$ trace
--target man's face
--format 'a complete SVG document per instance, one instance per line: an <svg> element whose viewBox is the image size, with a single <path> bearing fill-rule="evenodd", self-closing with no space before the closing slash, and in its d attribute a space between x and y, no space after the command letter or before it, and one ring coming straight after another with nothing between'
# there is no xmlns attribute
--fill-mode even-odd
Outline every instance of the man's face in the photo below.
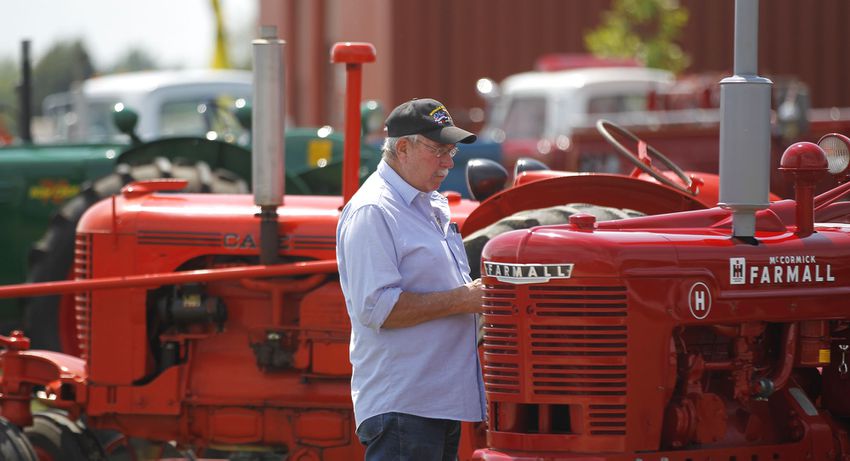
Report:
<svg viewBox="0 0 850 461"><path fill-rule="evenodd" d="M437 190L454 164L450 150L454 149L454 145L440 144L417 134L413 142L408 138L400 139L397 149L399 169L398 173L411 185L422 192L431 192Z"/></svg>

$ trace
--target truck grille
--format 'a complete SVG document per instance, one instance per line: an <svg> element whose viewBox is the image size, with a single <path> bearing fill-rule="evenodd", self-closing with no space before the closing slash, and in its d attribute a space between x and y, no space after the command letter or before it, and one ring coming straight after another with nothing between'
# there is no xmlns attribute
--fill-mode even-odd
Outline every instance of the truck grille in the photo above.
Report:
<svg viewBox="0 0 850 461"><path fill-rule="evenodd" d="M90 292L82 292L75 295L75 304L76 322L78 342L82 359L87 360L88 356L90 332ZM90 249L91 243L91 234L79 233L76 236L74 262L74 275L76 280L89 279L92 273Z"/></svg>
<svg viewBox="0 0 850 461"><path fill-rule="evenodd" d="M627 292L625 286L567 286L550 283L528 285L486 284L484 299L485 308L483 342L484 361L483 366L485 386L491 399L526 404L577 404L582 407L591 435L621 435L625 433L627 368L626 357L628 340L627 319Z"/></svg>

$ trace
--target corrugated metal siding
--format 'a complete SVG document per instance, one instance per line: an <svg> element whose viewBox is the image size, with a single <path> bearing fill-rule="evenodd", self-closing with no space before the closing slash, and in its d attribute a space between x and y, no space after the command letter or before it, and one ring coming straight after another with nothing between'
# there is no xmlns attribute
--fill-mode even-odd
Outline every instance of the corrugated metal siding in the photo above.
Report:
<svg viewBox="0 0 850 461"><path fill-rule="evenodd" d="M601 22L602 14L611 5L608 0L321 0L344 6L349 11L361 8L353 17L278 21L297 31L284 31L288 41L325 41L317 46L296 45L300 52L289 54L299 62L290 63L291 72L302 74L288 81L302 85L296 93L290 84L289 94L297 94L296 119L310 123L336 119L330 115L338 105L316 93L340 82L329 75L332 69L305 58L300 50L322 51L324 60L331 43L340 40L373 41L378 47L379 65L365 72L381 72L381 78L392 83L364 90L364 98L378 98L389 108L411 97L434 97L446 103L459 123L463 123L464 113L459 109L482 105L474 90L476 79L487 76L498 81L511 74L531 69L536 58L545 53L584 53L583 35ZM850 2L843 0L819 0L815 3L795 0L762 0L760 4L759 73L763 75L795 75L810 85L813 106L850 106L850 87L846 84L850 71L850 55L841 32L850 15ZM733 63L734 0L680 0L691 16L680 43L693 60L689 72L716 71L731 74ZM320 14L338 14L344 8L309 8L304 0L261 0L261 21L269 22L265 11L282 10L266 6L277 1L286 2L285 14L307 9ZM376 4L392 11L387 15L375 14ZM326 29L320 38L317 29Z"/></svg>

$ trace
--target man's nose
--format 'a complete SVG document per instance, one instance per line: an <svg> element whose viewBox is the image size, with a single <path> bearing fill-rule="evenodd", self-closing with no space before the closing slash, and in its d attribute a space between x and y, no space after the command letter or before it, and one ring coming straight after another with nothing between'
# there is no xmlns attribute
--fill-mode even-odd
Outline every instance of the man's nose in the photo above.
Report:
<svg viewBox="0 0 850 461"><path fill-rule="evenodd" d="M453 158L449 155L444 155L440 157L440 166L443 167L447 168L451 168L455 165L454 164Z"/></svg>

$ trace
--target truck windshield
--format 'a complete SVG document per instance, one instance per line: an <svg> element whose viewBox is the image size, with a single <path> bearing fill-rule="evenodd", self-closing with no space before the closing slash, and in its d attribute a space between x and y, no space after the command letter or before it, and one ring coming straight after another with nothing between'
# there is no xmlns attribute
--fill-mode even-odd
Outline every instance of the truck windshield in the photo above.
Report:
<svg viewBox="0 0 850 461"><path fill-rule="evenodd" d="M546 126L546 100L544 96L523 96L512 98L500 128L504 133L504 139L538 139L543 136Z"/></svg>
<svg viewBox="0 0 850 461"><path fill-rule="evenodd" d="M158 114L139 114L137 132L144 141L161 137L194 136L233 142L241 142L247 139L249 133L238 122L233 112L234 108L243 106L247 103L244 98L236 98L228 96L220 96L213 98L207 97L163 102L157 110ZM102 99L86 103L83 111L74 110L81 105L74 105L69 97L62 98L54 97L46 107L38 134L41 141L54 142L126 142L129 137L119 132L113 121L113 112L116 105L122 102L117 99ZM154 120L148 122L145 129L141 129L143 116L153 116Z"/></svg>
<svg viewBox="0 0 850 461"><path fill-rule="evenodd" d="M159 130L162 136L198 136L210 139L219 139L229 142L236 142L248 134L238 123L230 108L246 105L245 100L223 96L215 99L186 101L175 101L164 103L161 109Z"/></svg>

